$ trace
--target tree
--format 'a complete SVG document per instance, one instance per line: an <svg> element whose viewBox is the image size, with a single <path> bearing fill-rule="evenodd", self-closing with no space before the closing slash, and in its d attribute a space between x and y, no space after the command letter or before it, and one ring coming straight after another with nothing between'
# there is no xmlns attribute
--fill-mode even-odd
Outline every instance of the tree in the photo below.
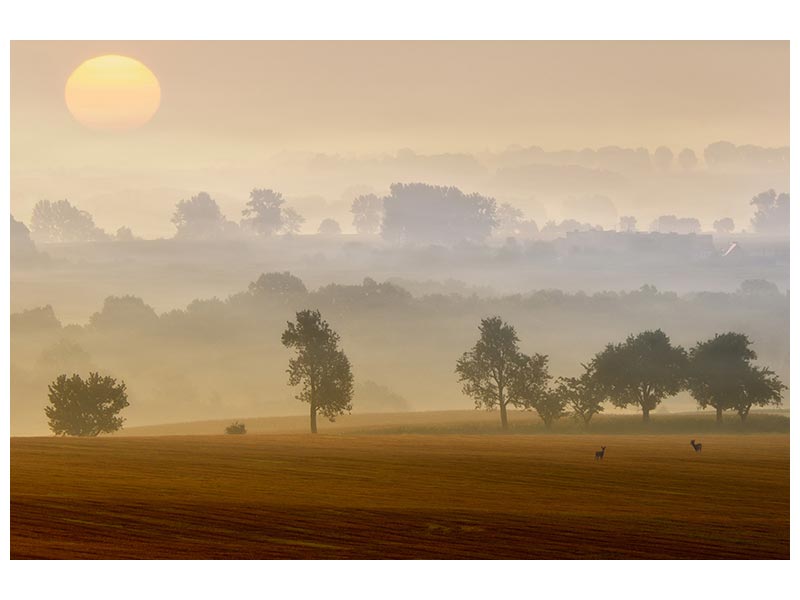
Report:
<svg viewBox="0 0 800 600"><path fill-rule="evenodd" d="M688 374L688 387L701 408L712 407L716 410L716 420L719 425L722 421L722 415L724 410L736 410L744 421L752 405L763 406L769 404L780 404L782 391L785 387L770 369L756 367L752 362L757 359L756 353L750 348L751 342L747 336L740 333L729 332L715 335L713 339L697 343L690 353L690 360Z"/></svg>
<svg viewBox="0 0 800 600"><path fill-rule="evenodd" d="M325 218L320 224L318 230L318 234L323 235L328 235L332 236L341 234L341 228L338 222L333 219L329 218Z"/></svg>
<svg viewBox="0 0 800 600"><path fill-rule="evenodd" d="M207 192L201 192L187 200L181 200L177 205L171 221L177 228L175 237L181 239L204 240L218 239L235 231L236 225L225 218L215 200Z"/></svg>
<svg viewBox="0 0 800 600"><path fill-rule="evenodd" d="M110 296L105 299L102 310L91 315L89 321L91 327L97 330L115 331L135 331L141 333L154 330L158 324L158 316L154 309L140 298L135 296L127 295L122 297Z"/></svg>
<svg viewBox="0 0 800 600"><path fill-rule="evenodd" d="M256 281L250 283L248 289L251 294L256 295L267 295L287 299L293 298L306 295L308 291L303 281L299 278L287 271L282 273L276 272L261 274Z"/></svg>
<svg viewBox="0 0 800 600"><path fill-rule="evenodd" d="M476 409L483 407L489 410L499 407L500 411L502 429L508 430L507 405L525 407L524 400L520 394L524 387L516 379L518 372L526 361L526 357L518 349L518 337L513 326L504 323L500 317L483 318L479 326L480 338L472 349L464 353L457 362L456 369L464 393L474 399Z"/></svg>
<svg viewBox="0 0 800 600"><path fill-rule="evenodd" d="M10 257L12 265L17 265L30 264L38 262L45 262L46 256L40 253L30 236L30 232L25 224L15 219L12 214L10 217L10 229L9 233L10 241Z"/></svg>
<svg viewBox="0 0 800 600"><path fill-rule="evenodd" d="M518 235L524 220L524 215L523 211L509 203L502 203L497 210L497 223L496 234L505 237Z"/></svg>
<svg viewBox="0 0 800 600"><path fill-rule="evenodd" d="M53 333L62 329L62 325L56 316L51 304L46 306L25 310L19 313L12 313L10 316L10 328L12 333L22 333L26 334L37 333Z"/></svg>
<svg viewBox="0 0 800 600"><path fill-rule="evenodd" d="M690 171L697 167L698 161L697 157L694 151L688 148L684 148L678 155L678 162L682 169L686 171Z"/></svg>
<svg viewBox="0 0 800 600"><path fill-rule="evenodd" d="M655 151L653 157L653 161L656 168L663 171L667 171L671 168L673 160L673 153L668 147L660 146Z"/></svg>
<svg viewBox="0 0 800 600"><path fill-rule="evenodd" d="M357 232L361 234L375 234L379 232L383 215L383 200L374 194L367 194L356 197L353 201L351 208L351 212L353 215L353 224Z"/></svg>
<svg viewBox="0 0 800 600"><path fill-rule="evenodd" d="M45 413L48 418L50 429L57 435L84 436L96 436L101 433L111 433L120 429L125 419L116 415L123 409L129 405L125 383L117 384L115 379L92 372L85 381L77 373L68 378L64 373L49 385L49 406L45 407Z"/></svg>
<svg viewBox="0 0 800 600"><path fill-rule="evenodd" d="M716 411L716 419L718 424L722 422L722 415L724 410L732 409L736 401L736 397L743 393L744 383L749 376L750 362L756 358L756 353L750 348L751 342L745 335L736 333L725 333L703 342L698 342L689 352L688 388L701 408L713 407Z"/></svg>
<svg viewBox="0 0 800 600"><path fill-rule="evenodd" d="M683 348L672 346L669 339L661 330L652 331L645 331L635 336L631 334L623 344L608 344L605 349L596 355L590 364L590 368L594 371L597 383L603 391L603 395L616 406L622 408L632 405L640 406L644 421L649 421L649 413L658 406L664 398L675 395L685 387L687 356Z"/></svg>
<svg viewBox="0 0 800 600"><path fill-rule="evenodd" d="M625 232L632 232L636 231L637 219L633 216L621 216L619 223L619 230Z"/></svg>
<svg viewBox="0 0 800 600"><path fill-rule="evenodd" d="M789 235L790 214L789 205L789 194L785 193L777 195L775 190L771 189L753 197L750 204L756 207L756 212L751 221L754 230L759 233L775 233Z"/></svg>
<svg viewBox="0 0 800 600"><path fill-rule="evenodd" d="M231 435L237 435L246 434L246 427L244 423L240 423L237 421L226 427L225 432Z"/></svg>
<svg viewBox="0 0 800 600"><path fill-rule="evenodd" d="M291 235L299 233L302 226L306 219L301 214L291 207L283 208L282 215L282 226L281 230L283 233Z"/></svg>
<svg viewBox="0 0 800 600"><path fill-rule="evenodd" d="M566 404L564 397L559 394L557 390L552 390L548 389L533 407L544 423L546 429L550 429L556 420L568 414L565 410Z"/></svg>
<svg viewBox="0 0 800 600"><path fill-rule="evenodd" d="M283 225L283 219L282 206L285 201L281 193L268 189L255 188L251 191L249 200L246 204L246 208L242 211L243 217L242 226L249 229L260 236L269 236L280 230Z"/></svg>
<svg viewBox="0 0 800 600"><path fill-rule="evenodd" d="M518 237L526 239L531 239L536 237L539 233L539 229L535 220L531 219L524 219L518 223L514 237Z"/></svg>
<svg viewBox="0 0 800 600"><path fill-rule="evenodd" d="M115 239L118 241L128 242L133 241L136 239L132 231L128 226L122 226L117 229L115 236Z"/></svg>
<svg viewBox="0 0 800 600"><path fill-rule="evenodd" d="M420 183L405 184L395 183L390 186L390 195L383 199L384 215L381 233L386 240L432 244L452 244L463 241L482 242L490 235L497 224L497 212L495 199L476 194L465 194L456 187L433 186Z"/></svg>
<svg viewBox="0 0 800 600"><path fill-rule="evenodd" d="M704 157L706 165L711 168L721 167L736 161L737 155L737 147L732 143L725 141L718 141L707 146L704 151Z"/></svg>
<svg viewBox="0 0 800 600"><path fill-rule="evenodd" d="M602 405L605 399L602 388L598 384L593 369L588 366L584 366L584 372L578 377L559 377L556 393L564 399L566 405L571 411L574 417L581 420L587 427L593 416L604 410Z"/></svg>
<svg viewBox="0 0 800 600"><path fill-rule="evenodd" d="M729 217L726 217L721 219L713 221L713 228L717 233L722 235L731 233L735 228L734 220Z"/></svg>
<svg viewBox="0 0 800 600"><path fill-rule="evenodd" d="M780 407L782 399L782 392L788 388L784 385L773 371L765 367L752 366L744 382L743 394L737 398L733 407L739 415L742 421L745 421L752 407L757 406L761 407L771 405Z"/></svg>
<svg viewBox="0 0 800 600"><path fill-rule="evenodd" d="M781 294L778 287L774 282L772 282L762 279L748 279L741 282L738 293L749 296L773 296Z"/></svg>
<svg viewBox="0 0 800 600"><path fill-rule="evenodd" d="M319 412L333 422L336 416L352 410L353 380L350 363L344 352L338 348L339 337L321 317L318 310L304 310L296 313L296 323L288 322L281 339L283 345L298 352L296 356L290 360L288 372L290 386L303 385L296 398L310 404L310 425L312 434L317 432L317 413Z"/></svg>
<svg viewBox="0 0 800 600"><path fill-rule="evenodd" d="M69 201L65 199L54 202L47 200L41 200L34 207L31 220L31 232L34 239L50 242L75 242L100 241L108 239L108 235L95 225L91 214L71 205Z"/></svg>
<svg viewBox="0 0 800 600"><path fill-rule="evenodd" d="M548 384L551 378L548 371L548 356L537 354L529 356L520 353L518 363L513 371L511 389L513 397L519 398L521 403L525 408L534 410L542 419L546 427L550 428L554 420L563 415L564 403L558 398L554 396L548 388Z"/></svg>

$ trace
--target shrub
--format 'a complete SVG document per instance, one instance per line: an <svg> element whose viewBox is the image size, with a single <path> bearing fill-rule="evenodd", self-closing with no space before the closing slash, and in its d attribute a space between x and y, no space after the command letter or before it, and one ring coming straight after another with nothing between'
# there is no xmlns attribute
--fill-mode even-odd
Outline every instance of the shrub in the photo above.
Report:
<svg viewBox="0 0 800 600"><path fill-rule="evenodd" d="M241 423L237 421L228 426L225 430L227 434L246 434L246 429L245 424Z"/></svg>

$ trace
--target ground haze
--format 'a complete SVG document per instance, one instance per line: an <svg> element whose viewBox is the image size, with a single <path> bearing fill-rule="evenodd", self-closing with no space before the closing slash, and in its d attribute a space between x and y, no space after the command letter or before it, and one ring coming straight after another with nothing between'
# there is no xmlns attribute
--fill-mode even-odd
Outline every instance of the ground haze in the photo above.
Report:
<svg viewBox="0 0 800 600"><path fill-rule="evenodd" d="M694 453L687 436L466 435L281 435L148 437L77 439L51 438L11 438L11 558L326 558L387 558L564 559L568 558L789 559L789 436L777 434L703 436L703 453ZM601 445L608 446L604 461L593 459Z"/></svg>

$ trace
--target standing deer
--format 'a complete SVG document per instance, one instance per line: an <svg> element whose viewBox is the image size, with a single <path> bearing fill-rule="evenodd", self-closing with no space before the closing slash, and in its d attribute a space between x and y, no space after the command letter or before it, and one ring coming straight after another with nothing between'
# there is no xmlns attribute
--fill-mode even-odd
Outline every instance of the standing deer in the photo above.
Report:
<svg viewBox="0 0 800 600"><path fill-rule="evenodd" d="M695 440L691 440L690 444L691 444L695 451L696 452L700 452L702 449L702 443L695 443Z"/></svg>
<svg viewBox="0 0 800 600"><path fill-rule="evenodd" d="M596 451L595 454L595 460L602 460L604 457L604 455L606 448L605 446L602 446L600 451Z"/></svg>

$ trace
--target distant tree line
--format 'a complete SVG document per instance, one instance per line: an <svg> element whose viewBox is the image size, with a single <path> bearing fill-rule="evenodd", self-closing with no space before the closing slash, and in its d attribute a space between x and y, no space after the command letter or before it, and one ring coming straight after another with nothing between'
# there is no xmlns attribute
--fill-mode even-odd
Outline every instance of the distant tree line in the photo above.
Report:
<svg viewBox="0 0 800 600"><path fill-rule="evenodd" d="M338 345L340 336L323 320L318 310L304 310L297 313L295 322L289 322L281 337L282 344L297 353L288 363L289 386L301 386L296 398L309 404L311 433L317 433L317 415L321 414L333 422L337 416L351 411L354 388L350 361ZM92 372L85 381L77 373L69 377L65 374L60 375L49 385L49 404L45 409L50 429L57 435L84 436L96 436L102 433L112 433L122 428L124 421L117 413L129 405L125 382L117 384L115 379ZM235 422L225 429L227 434L246 434L246 428L243 423Z"/></svg>
<svg viewBox="0 0 800 600"><path fill-rule="evenodd" d="M379 235L390 242L426 244L482 243L492 236L532 239L540 235L551 236L577 231L602 230L601 226L572 219L546 222L541 229L519 209L507 203L498 205L494 198L475 193L467 194L455 187L436 186L419 183L393 183L387 196L361 195L353 200L351 208L353 226L359 234ZM206 191L178 202L171 220L176 229L175 238L181 240L223 240L249 236L258 238L298 234L306 219L294 209L288 206L282 194L271 189L253 188L239 222L229 220L212 197ZM134 241L136 237L129 227L123 226L112 236L96 225L91 214L74 206L67 200L56 201L42 200L35 205L31 219L30 234L35 241L50 242ZM753 230L761 234L788 234L789 194L769 190L754 197L750 203L756 208L751 223ZM663 233L699 233L702 228L697 218L662 215L652 222L649 230ZM333 218L324 218L316 229L319 235L332 236L341 234L341 225ZM723 217L713 222L713 229L720 234L730 234L736 226L730 217ZM611 201L607 198L598 196L576 205L578 212L586 212L599 202L603 207ZM636 231L636 218L624 215L619 221L618 231L629 232Z"/></svg>
<svg viewBox="0 0 800 600"><path fill-rule="evenodd" d="M746 334L729 332L696 344L688 353L681 346L673 346L664 332L658 329L629 336L623 343L609 344L586 364L578 377L560 377L553 386L548 370L548 356L539 354L527 355L520 351L515 329L498 317L481 319L479 341L456 362L456 371L464 393L474 399L476 408L499 409L502 429L508 429L507 406L536 411L548 429L556 420L570 413L587 426L594 415L602 411L604 401L620 408L639 407L645 422L649 421L651 413L664 399L688 389L702 409L711 406L716 410L717 423L721 423L723 411L733 410L744 422L753 406L779 406L786 387L772 370L752 364L757 357Z"/></svg>
<svg viewBox="0 0 800 600"><path fill-rule="evenodd" d="M137 374L137 385L159 390L182 378L193 387L214 386L214 378L236 387L238 395L255 398L264 394L264 383L257 378L264 360L275 362L280 359L278 350L263 344L264 337L281 340L298 355L293 377L299 390L298 397L325 417L348 411L354 397L349 361L340 352L338 335L320 316L331 315L363 351L381 350L382 362L405 360L409 372L433 358L447 381L447 347L459 348L448 340L461 333L478 315L497 310L525 321L527 330L534 327L554 345L556 332L599 320L615 321L627 314L640 322L664 322L664 315L682 314L682 321L668 320L685 337L700 322L723 323L717 331L725 331L743 315L779 315L788 310L788 297L769 281L745 280L736 294L703 292L682 297L647 286L635 291L586 294L547 290L487 299L471 295L436 293L416 297L397 284L366 279L359 285L330 284L310 291L302 280L289 273L263 273L244 290L225 299L194 300L184 309L159 313L137 296L108 297L86 325L61 325L51 306L11 314L12 368L16 374L25 355L36 368L23 378L99 371L92 357L104 356L102 366L117 370L130 369ZM587 423L608 404L638 407L645 416L677 391L688 390L700 406L735 412L744 420L752 406L779 404L783 385L770 368L756 367L750 339L741 334L724 334L686 351L673 346L661 331L647 332L602 349L572 377L551 378L549 355L522 353L516 330L498 317L481 324L480 343L458 361L458 372L466 391L480 406L494 406L507 414L508 407L534 409L548 425L567 413ZM773 361L784 356L780 319L760 322L760 338L771 346ZM427 347L421 334L443 328L437 349ZM314 371L307 357L323 357L325 365L337 367ZM634 379L630 364L641 366L648 378ZM394 407L404 404L384 388L381 392ZM217 369L219 353L237 358ZM296 315L292 327L278 328L289 313ZM190 396L188 391L173 387L169 398ZM410 349L421 358L407 361L400 355ZM181 374L197 361L202 371ZM380 347L387 334L392 337L391 347ZM589 344L580 344L581 353L593 350ZM557 360L562 374L570 366ZM364 394L382 389L374 383ZM11 377L16 387L24 376ZM602 329L612 336L616 327ZM503 362L492 362L498 352Z"/></svg>
<svg viewBox="0 0 800 600"><path fill-rule="evenodd" d="M593 416L603 411L603 403L608 402L619 408L638 407L647 423L651 412L666 398L688 389L701 408L714 407L718 424L725 410L735 411L744 422L753 407L780 406L785 386L771 369L752 364L757 357L746 335L730 332L696 344L689 353L672 343L660 329L630 335L623 343L609 344L592 358L578 377L559 377L553 385L546 355L522 353L515 329L497 316L480 320L478 342L456 362L456 371L464 393L474 399L476 408L499 409L502 430L509 429L508 406L536 411L548 430L556 420L570 414L588 427ZM354 386L350 361L338 346L339 336L316 310L301 310L283 332L280 342L297 353L288 363L289 385L301 387L296 399L309 404L310 432L317 433L317 414L321 414L333 422L337 416L351 411ZM124 420L116 415L128 405L125 384L92 372L86 382L77 375L60 375L50 386L49 405L45 410L51 429L58 435L94 436L119 430ZM237 422L225 429L228 434L245 434L245 426Z"/></svg>

